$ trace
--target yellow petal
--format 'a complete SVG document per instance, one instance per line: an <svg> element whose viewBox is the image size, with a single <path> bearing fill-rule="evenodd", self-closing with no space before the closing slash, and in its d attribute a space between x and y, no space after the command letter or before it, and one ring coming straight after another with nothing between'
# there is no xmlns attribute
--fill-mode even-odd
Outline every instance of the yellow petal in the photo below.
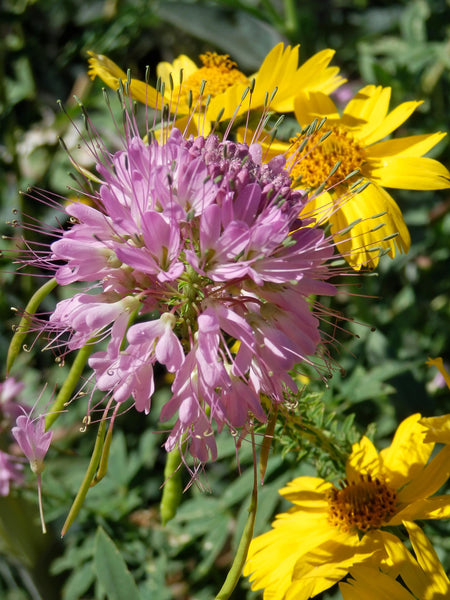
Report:
<svg viewBox="0 0 450 600"><path fill-rule="evenodd" d="M429 498L425 498L414 502L396 514L389 522L389 526L394 525L399 525L405 520L442 519L447 519L450 515L450 495L440 495Z"/></svg>
<svg viewBox="0 0 450 600"><path fill-rule="evenodd" d="M385 532L384 536L386 549L389 555L387 569L383 565L383 570L387 570L392 577L400 576L408 588L419 600L434 600L448 598L449 583L435 552L420 527L411 522L404 521L403 525L408 531L413 548L416 554L416 558L410 553L399 539Z"/></svg>
<svg viewBox="0 0 450 600"><path fill-rule="evenodd" d="M343 578L352 566L365 562L369 562L377 565L384 556L384 550L377 535L370 533L366 535L359 541L357 534L345 534L338 531L333 538L323 543L307 554L298 559L294 567L292 577L293 582L304 583L310 588L310 581L315 582L312 595L316 595L329 588ZM290 587L288 598L297 598L291 592ZM300 595L298 599L306 600L309 596ZM296 589L300 589L299 584Z"/></svg>
<svg viewBox="0 0 450 600"><path fill-rule="evenodd" d="M378 263L380 251L388 253L391 258L395 256L397 248L400 252L408 252L410 245L410 236L400 210L393 198L382 188L372 182L367 188L343 202L339 209L330 217L331 227L331 232L340 252L354 269L360 269L363 265L373 269ZM346 231L352 223L354 224L350 231Z"/></svg>
<svg viewBox="0 0 450 600"><path fill-rule="evenodd" d="M233 117L246 113L250 107L253 109L257 109L260 105L258 101L255 101L254 97L247 93L245 93L249 86L243 83L236 83L228 88L226 91L211 98L208 113L215 119L220 112L222 112L222 120L230 119ZM245 94L245 100L242 99Z"/></svg>
<svg viewBox="0 0 450 600"><path fill-rule="evenodd" d="M289 143L277 140L276 137L271 143L269 136L262 134L258 140L261 145L264 162L269 162L273 157L281 154L285 155L292 145ZM255 131L251 130L247 130L245 137L243 136L244 128L239 128L240 133L241 131L242 141L248 144L253 143L254 139Z"/></svg>
<svg viewBox="0 0 450 600"><path fill-rule="evenodd" d="M359 565L349 570L353 579L349 579L346 583L340 583L339 586L344 600L414 600L414 598L402 585L393 578L386 574L372 567L363 565Z"/></svg>
<svg viewBox="0 0 450 600"><path fill-rule="evenodd" d="M288 45L285 49L281 42L271 50L264 60L258 72L255 76L255 85L253 97L254 108L264 106L266 94L271 95L276 90L275 96L270 104L273 109L281 112L293 110L293 100L297 89L296 84L296 79L298 71L299 53L299 46L297 45L292 48Z"/></svg>
<svg viewBox="0 0 450 600"><path fill-rule="evenodd" d="M127 74L115 63L107 57L103 55L97 54L91 51L88 51L89 58L88 61L89 66L88 73L91 79L95 79L97 75L110 87L117 89L119 79L126 81L127 79Z"/></svg>
<svg viewBox="0 0 450 600"><path fill-rule="evenodd" d="M291 94L294 86L294 95L300 91L317 91L325 94L329 94L346 81L338 74L339 68L328 66L334 55L335 51L331 49L325 49L315 54L302 64L296 71L294 81L291 80ZM284 81L285 85L289 86L289 74L286 74ZM282 109L278 107L278 110L282 111Z"/></svg>
<svg viewBox="0 0 450 600"><path fill-rule="evenodd" d="M422 590L426 585L426 578L424 574L418 566L412 555L408 551L400 539L386 531L381 533L384 542L384 546L388 554L389 558L387 562L387 568L381 567L395 578L400 575L410 590Z"/></svg>
<svg viewBox="0 0 450 600"><path fill-rule="evenodd" d="M377 161L370 165L370 177L382 186L401 189L418 190L422 190L445 189L450 187L450 172L438 161L430 158L422 157L386 157Z"/></svg>
<svg viewBox="0 0 450 600"><path fill-rule="evenodd" d="M380 463L378 454L373 444L368 438L364 436L359 443L352 444L352 452L346 464L346 470L347 480L350 482L359 482L360 480L359 474L370 474L374 479L380 475Z"/></svg>
<svg viewBox="0 0 450 600"><path fill-rule="evenodd" d="M425 600L438 597L445 598L450 597L450 582L436 553L432 545L421 528L414 523L404 523L408 532L410 540L414 550L417 561L427 577L427 586L425 595ZM419 591L411 588L411 591L421 598Z"/></svg>
<svg viewBox="0 0 450 600"><path fill-rule="evenodd" d="M105 56L96 54L92 52L87 52L90 56L89 63L89 76L93 79L97 76L110 87L115 90L119 89L121 80L125 86L127 79L127 74L122 70L112 61ZM130 83L130 93L133 98L152 107L161 109L162 105L161 94L158 94L154 88L139 80L131 78Z"/></svg>
<svg viewBox="0 0 450 600"><path fill-rule="evenodd" d="M288 500L306 511L312 510L326 512L328 508L328 502L326 498L327 493L333 488L332 484L320 478L303 476L295 479L288 483L287 486L279 490L279 493Z"/></svg>
<svg viewBox="0 0 450 600"><path fill-rule="evenodd" d="M316 91L312 91L308 93L303 92L298 94L294 101L294 111L296 119L301 126L305 126L312 122L315 118L321 119L326 117L327 121L325 127L328 127L341 119L334 103L329 96L321 92Z"/></svg>
<svg viewBox="0 0 450 600"><path fill-rule="evenodd" d="M359 212L355 207L351 205L352 200L348 200L345 210L338 210L330 217L331 227L331 231L334 241L339 252L354 270L359 270L364 267L372 269L378 265L380 251L379 244L374 245L369 243L370 241L365 234L364 227L361 227Z"/></svg>
<svg viewBox="0 0 450 600"><path fill-rule="evenodd" d="M450 444L450 415L447 414L439 417L422 418L420 422L424 427L425 433L425 441L430 442Z"/></svg>
<svg viewBox="0 0 450 600"><path fill-rule="evenodd" d="M279 43L269 52L262 63L258 73L254 75L255 83L253 94L248 94L244 103L242 103L242 97L248 85L241 83L237 83L230 87L226 92L219 94L210 101L210 108L213 114L223 109L223 119L231 119L234 114L242 114L248 110L250 101L252 109L257 109L263 107L266 97L266 93L270 96L278 86L278 82L284 74L283 69L290 74L297 68L298 62L298 46L292 48L289 46L285 48L283 43Z"/></svg>
<svg viewBox="0 0 450 600"><path fill-rule="evenodd" d="M294 98L300 91L304 93L314 90L329 93L341 84L344 80L337 75L338 69L334 67L327 67L335 51L327 49L316 54L299 67L299 46L285 46L282 42L273 48L265 58L258 72L253 76L255 83L253 93L248 95L243 102L242 98L248 85L239 83L232 86L225 92L212 99L210 104L213 114L224 108L223 119L230 119L234 114L238 115L243 114L250 108L256 110L263 108L266 104L266 100L270 100L270 109L280 112L292 112L294 108Z"/></svg>
<svg viewBox="0 0 450 600"><path fill-rule="evenodd" d="M198 70L197 64L185 55L180 55L171 63L165 61L158 63L156 71L157 72L157 76L161 78L161 81L165 83L166 89L170 89L170 77L172 77L173 84L176 86L180 85L180 74L182 71L182 78L185 82L187 78Z"/></svg>
<svg viewBox="0 0 450 600"><path fill-rule="evenodd" d="M371 85L367 85L359 91L344 109L342 117L342 124L350 128L355 138L359 140L364 140L373 131L380 126L387 114L390 100L391 88Z"/></svg>
<svg viewBox="0 0 450 600"><path fill-rule="evenodd" d="M442 485L447 481L450 475L450 446L444 446L439 452L422 470L418 471L408 484L398 493L398 501L402 504L407 505L412 503L417 500L427 498L437 492Z"/></svg>
<svg viewBox="0 0 450 600"><path fill-rule="evenodd" d="M287 590L283 600L306 600L313 597L317 594L316 590L316 582L313 580L302 580L292 582Z"/></svg>
<svg viewBox="0 0 450 600"><path fill-rule="evenodd" d="M161 98L161 93L158 93L155 88L137 79L131 79L130 84L130 93L133 98L153 108L161 109L164 103L169 103L171 98L167 97ZM179 114L184 114L181 108L179 105L178 110Z"/></svg>
<svg viewBox="0 0 450 600"><path fill-rule="evenodd" d="M424 155L442 140L447 133L437 132L436 133L410 136L393 139L385 141L379 142L370 147L367 151L371 159L381 159L392 156L415 157L420 157Z"/></svg>
<svg viewBox="0 0 450 600"><path fill-rule="evenodd" d="M327 192L323 192L318 195L314 194L305 206L300 214L300 218L308 219L313 218L320 225L322 225L330 219L333 213L334 203L331 195Z"/></svg>
<svg viewBox="0 0 450 600"><path fill-rule="evenodd" d="M364 582L361 586L353 580L348 580L344 583L339 583L339 588L341 592L343 600L379 600L371 593L373 592L372 588L367 587Z"/></svg>
<svg viewBox="0 0 450 600"><path fill-rule="evenodd" d="M417 413L402 421L397 429L391 445L380 452L380 459L383 465L383 469L388 483L397 490L404 485L420 472L422 471L430 456L435 444L424 443L424 429L420 422L421 415Z"/></svg>
<svg viewBox="0 0 450 600"><path fill-rule="evenodd" d="M365 136L364 140L366 145L369 145L382 139L391 133L400 126L403 122L407 120L410 116L422 102L420 101L411 101L402 103L389 113L378 126Z"/></svg>
<svg viewBox="0 0 450 600"><path fill-rule="evenodd" d="M292 514L286 513L279 515L273 524L274 528L251 541L246 564L243 571L245 576L249 576L252 583L252 589L259 589L264 588L268 596L282 599L291 579L294 566L298 559L303 555L335 535L335 529L330 527L326 514L319 514L298 512Z"/></svg>
<svg viewBox="0 0 450 600"><path fill-rule="evenodd" d="M258 72L256 73L255 78L262 84L276 80L278 78L273 74L278 72L281 66L284 64L286 70L290 71L298 69L299 45L293 47L289 46L285 47L281 41L269 52L263 61Z"/></svg>

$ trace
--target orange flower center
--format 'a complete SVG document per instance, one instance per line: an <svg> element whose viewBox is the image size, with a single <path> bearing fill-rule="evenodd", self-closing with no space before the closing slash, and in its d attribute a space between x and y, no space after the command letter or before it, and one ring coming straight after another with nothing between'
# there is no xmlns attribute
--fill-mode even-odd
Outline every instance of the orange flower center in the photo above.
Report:
<svg viewBox="0 0 450 600"><path fill-rule="evenodd" d="M236 83L248 83L248 78L236 68L236 63L230 60L228 55L220 55L210 52L200 55L203 66L193 73L183 82L180 97L187 103L190 90L192 94L192 100L194 104L199 98L202 81L206 82L204 88L203 94L205 98L209 95L214 97L224 92L230 87Z"/></svg>
<svg viewBox="0 0 450 600"><path fill-rule="evenodd" d="M328 129L322 128L306 138L301 135L291 139L291 146L287 154L287 158L291 157L294 162L291 174L294 180L300 179L301 188L316 188L327 179L327 187L341 183L345 177L356 170L361 168L366 161L366 155L365 148L357 142L347 130L337 127L332 127Z"/></svg>
<svg viewBox="0 0 450 600"><path fill-rule="evenodd" d="M331 524L346 532L356 529L363 532L379 527L386 523L396 511L397 499L396 491L378 479L373 480L370 475L364 475L360 474L358 482L351 482L345 481L342 489L335 488L329 492L328 498L329 508L329 520Z"/></svg>

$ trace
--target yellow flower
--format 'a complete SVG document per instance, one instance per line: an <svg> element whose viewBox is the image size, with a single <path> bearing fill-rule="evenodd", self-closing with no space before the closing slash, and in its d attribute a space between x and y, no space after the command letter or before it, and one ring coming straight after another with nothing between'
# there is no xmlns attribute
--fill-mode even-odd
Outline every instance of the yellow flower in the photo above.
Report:
<svg viewBox="0 0 450 600"><path fill-rule="evenodd" d="M267 102L267 96L272 99L270 103L270 109L279 113L292 112L294 108L294 101L300 90L308 98L309 93L315 91L329 94L345 81L338 73L338 67L328 67L330 62L334 55L334 50L326 49L319 52L314 55L299 67L299 46L286 46L281 43L273 48L268 54L261 65L259 71L248 79L247 85L239 82L211 100L211 109L213 114L223 109L223 119L229 119L236 115L245 114L248 109L249 96L246 102L241 103L242 97L251 80L254 79L254 87L252 92L250 109L255 110L263 109Z"/></svg>
<svg viewBox="0 0 450 600"><path fill-rule="evenodd" d="M413 523L405 523L416 558L402 545L396 544L387 550L394 550L389 556L389 566L383 566L383 572L370 566L359 565L349 570L353 579L349 579L344 583L339 584L340 589L344 600L414 600L418 598L422 600L443 600L450 597L450 582L444 570L434 549L421 528ZM396 580L399 575L408 589L407 589Z"/></svg>
<svg viewBox="0 0 450 600"><path fill-rule="evenodd" d="M387 87L368 85L357 93L340 115L332 100L322 92L311 92L307 95L301 93L296 99L294 109L297 120L303 128L315 119L321 120L326 117L324 125L309 136L300 135L289 143L273 141L266 155L267 161L276 154L285 153L291 160L293 179L301 178L297 187L317 189L327 178L327 191L314 196L305 208L303 215L313 215L321 221L329 220L332 234L340 252L345 256L355 270L363 266L374 267L378 264L380 249L393 257L396 251L408 252L410 244L410 236L398 205L384 188L419 190L443 189L450 186L450 173L441 163L425 156L446 134L441 132L388 139L384 139L402 124L422 102L404 102L388 113L391 89ZM361 178L359 189L363 188L358 194L345 194L355 182L356 177ZM358 175L344 179L357 170Z"/></svg>
<svg viewBox="0 0 450 600"><path fill-rule="evenodd" d="M345 576L352 566L363 563L376 567L388 560L389 553L397 545L403 545L399 537L383 529L388 526L392 530L406 522L422 519L447 518L450 514L450 495L434 495L450 476L450 446L446 446L429 461L435 443L424 443L424 433L418 413L403 421L398 428L391 446L378 453L372 443L365 437L353 447L346 466L346 478L339 488L318 477L298 477L279 492L294 505L288 512L278 515L271 530L254 539L251 543L244 574L251 576L253 590L264 588L264 600L306 600L331 586Z"/></svg>
<svg viewBox="0 0 450 600"><path fill-rule="evenodd" d="M157 65L157 74L164 88L159 92L153 87L142 81L132 78L130 82L130 93L133 98L154 107L161 108L165 103L179 116L191 115L198 128L200 115L198 103L201 94L203 111L207 110L207 118L201 117L202 133L207 134L210 130L210 123L220 115L221 120L225 120L248 111L248 103L242 103L242 96L251 83L251 79L255 79L254 89L251 95L251 110L261 109L265 104L266 96L277 90L271 104L272 110L283 111L293 111L295 97L301 88L306 95L310 90L317 90L327 94L337 88L344 81L337 75L338 67L327 67L335 52L329 49L319 52L298 68L298 46L291 48L280 43L271 50L264 60L258 72L250 79L237 69L236 64L227 56L209 52L200 56L203 65L199 68L191 59L182 54L172 63L162 62ZM93 80L97 75L111 88L118 89L120 80L126 82L127 74L112 61L105 56L89 52L89 75ZM179 127L189 122L187 118L177 123ZM207 107L205 99L211 96Z"/></svg>
<svg viewBox="0 0 450 600"><path fill-rule="evenodd" d="M168 105L171 111L176 113L178 117L197 113L196 123L200 112L200 107L196 104L201 101L204 111L207 95L215 96L221 93L234 84L238 82L248 85L248 80L245 75L238 70L235 63L229 59L228 55L220 55L209 52L199 56L203 66L199 67L186 55L181 55L171 64L167 62L160 62L157 67L157 75L162 85L158 90L144 82L131 77L129 89L131 97L154 108L161 109L163 105ZM106 56L89 51L89 75L93 80L97 75L111 88L118 89L121 79L125 84L128 75ZM178 122L179 127L187 125L189 120L185 118L182 122ZM209 125L205 133L209 133ZM208 115L213 115L211 110Z"/></svg>

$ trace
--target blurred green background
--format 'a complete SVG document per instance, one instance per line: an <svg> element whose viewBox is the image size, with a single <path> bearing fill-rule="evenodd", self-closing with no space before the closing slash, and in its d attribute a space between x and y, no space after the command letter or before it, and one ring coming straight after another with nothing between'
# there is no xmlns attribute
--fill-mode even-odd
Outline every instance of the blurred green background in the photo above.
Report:
<svg viewBox="0 0 450 600"><path fill-rule="evenodd" d="M365 0L241 1L64 0L3 0L0 7L0 222L3 250L11 250L20 231L10 226L14 208L49 223L56 217L53 210L17 194L32 185L64 195L68 194L70 164L58 141L60 135L76 156L80 139L57 103L59 99L77 124L80 117L75 95L82 101L101 134L114 144L114 132L99 82L87 78L87 50L104 54L142 78L148 64L154 74L157 63L184 53L194 59L207 49L229 54L247 74L257 70L266 53L279 41L301 45L301 60L328 46L337 50L333 64L339 66L354 90L369 82L393 87L392 106L412 98L425 101L402 129L401 135L450 130L450 2L442 0L369 1ZM121 597L110 590L100 556L118 547L133 577L125 580L126 598L157 598L161 600L210 599L218 591L226 575L244 521L252 482L250 443L241 448L239 476L233 440L223 435L217 464L209 465L201 479L204 491L194 484L186 493L177 517L162 529L158 515L164 460L156 415L169 390L161 384L150 417L128 413L115 431L108 477L89 493L84 509L63 542L58 533L85 470L96 431L79 432L84 409L80 401L61 419L55 446L48 457L44 480L45 511L52 530L45 538L38 533L35 481L30 477L28 487L0 500L0 597L7 599L84 600ZM382 260L376 273L359 277L358 295L340 294L331 305L351 319L347 329L354 335L342 334L335 357L346 374L336 373L325 390L322 382L313 382L300 405L304 418L327 429L331 440L344 451L366 431L381 445L387 444L399 421L415 411L429 416L450 412L449 391L438 382L435 369L426 367L425 359L441 355L449 362L450 192L403 192L394 194L412 234L410 254ZM277 489L299 474L340 475L340 463L303 440L280 434L261 495L256 531L264 531L280 506ZM10 307L23 307L40 282L39 278L15 276L7 251L2 258L0 309L0 356L5 357L16 318ZM52 386L63 382L67 367L56 366L50 353L31 352L21 357L13 372L26 382L26 401L33 405L42 388L42 375ZM450 564L450 527L444 522L427 529L447 569ZM432 155L449 166L449 142L444 139ZM244 579L232 598L258 598ZM339 591L333 589L322 598L340 598ZM43 309L52 307L50 298Z"/></svg>

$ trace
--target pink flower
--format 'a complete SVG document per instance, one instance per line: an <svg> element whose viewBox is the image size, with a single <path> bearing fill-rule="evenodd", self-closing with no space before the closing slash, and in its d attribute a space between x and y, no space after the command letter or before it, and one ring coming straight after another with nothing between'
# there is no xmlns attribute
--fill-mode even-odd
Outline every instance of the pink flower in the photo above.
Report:
<svg viewBox="0 0 450 600"><path fill-rule="evenodd" d="M44 470L44 458L49 448L53 433L52 431L45 432L45 419L42 415L32 421L29 415L20 415L16 421L16 426L12 428L12 434L16 440L22 451L28 460L32 471L38 475Z"/></svg>
<svg viewBox="0 0 450 600"><path fill-rule="evenodd" d="M44 469L44 458L49 448L53 433L52 431L45 432L45 417L41 415L32 421L29 415L20 415L16 421L16 426L12 428L12 433L22 451L28 460L32 471L37 475L38 483L38 498L42 529L43 533L47 533L43 514L42 497L41 474Z"/></svg>
<svg viewBox="0 0 450 600"><path fill-rule="evenodd" d="M165 448L186 447L200 463L217 456L214 432L227 428L246 431L251 417L263 423L267 417L260 400L262 394L274 405L284 402L286 391L297 389L290 372L301 362L309 363L321 342L318 318L312 312L307 298L313 294L334 295L335 287L328 282L332 272L328 264L335 249L315 225L297 218L308 199L305 193L293 189L282 155L263 165L261 146L222 141L215 135L187 139L175 128L160 142L143 143L130 116L123 150L111 155L102 146L102 159L97 168L101 181L98 191L90 194L93 206L72 203L65 210L74 223L52 243L49 253L35 253L34 262L53 270L61 286L84 281L88 288L58 303L45 326L54 346L76 349L87 343L98 344L88 362L95 375L95 387L117 403L131 402L137 410L148 414L155 386L154 369L158 363L175 375L171 398L162 408L161 421L177 416Z"/></svg>

